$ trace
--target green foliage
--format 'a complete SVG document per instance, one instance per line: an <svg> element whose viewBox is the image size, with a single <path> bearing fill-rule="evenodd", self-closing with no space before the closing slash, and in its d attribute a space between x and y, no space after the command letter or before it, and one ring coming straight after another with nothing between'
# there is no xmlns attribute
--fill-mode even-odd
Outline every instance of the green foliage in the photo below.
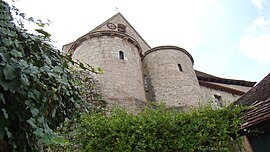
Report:
<svg viewBox="0 0 270 152"><path fill-rule="evenodd" d="M240 152L241 144L238 132L240 128L243 108L237 106L214 110L209 106L201 107L196 110L192 110L188 112L182 112L172 109L166 109L162 106L154 110L148 108L143 112L136 115L130 114L123 110L114 110L109 116L101 115L103 114L83 115L80 119L76 121L77 125L74 128L74 122L68 122L59 130L70 136L70 145L65 147L58 147L57 151L65 150L78 151L235 151L236 147Z"/></svg>
<svg viewBox="0 0 270 152"><path fill-rule="evenodd" d="M75 64L88 74L91 71L96 73L92 67L86 67L81 63L73 62L70 56L65 56L48 43L51 35L41 28L46 25L40 20L34 21L33 17L26 20L36 23L40 28L35 31L39 33L38 35L30 34L24 28L22 20L26 18L25 14L21 13L13 6L14 13L18 15L16 21L11 14L11 8L7 3L0 1L0 94L0 151L6 149L16 151L30 151L36 149L42 149L42 143L48 144L53 143L58 143L62 144L66 142L63 138L57 137L53 131L57 126L67 118L71 118L83 112L87 111L88 113L92 111L94 107L102 108L105 103L97 92L96 94L93 87L93 81L84 82L85 79L89 80L92 78L82 74L71 67ZM86 100L95 101L95 106Z"/></svg>

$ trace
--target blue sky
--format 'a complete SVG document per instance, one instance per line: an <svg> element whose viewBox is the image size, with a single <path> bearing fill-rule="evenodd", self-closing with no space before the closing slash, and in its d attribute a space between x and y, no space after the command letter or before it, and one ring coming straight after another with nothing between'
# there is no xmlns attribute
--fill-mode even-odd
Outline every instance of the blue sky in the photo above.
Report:
<svg viewBox="0 0 270 152"><path fill-rule="evenodd" d="M248 80L253 81L259 81L270 72L270 0L171 0L137 0L135 1L119 0L24 0L19 0L15 4L20 10L30 16L41 19L50 19L53 23L46 29L52 34L52 38L57 41L54 45L61 49L62 45L70 42L85 34L116 13L116 7L148 43L152 47L163 45L175 45L184 48L191 53L195 61L194 68L201 71L214 75L227 78Z"/></svg>

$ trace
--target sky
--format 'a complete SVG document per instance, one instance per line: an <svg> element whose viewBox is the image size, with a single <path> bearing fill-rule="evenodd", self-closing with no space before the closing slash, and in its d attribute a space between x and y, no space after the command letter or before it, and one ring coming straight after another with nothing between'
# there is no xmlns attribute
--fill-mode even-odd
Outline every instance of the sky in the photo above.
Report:
<svg viewBox="0 0 270 152"><path fill-rule="evenodd" d="M45 29L52 34L52 39L55 40L54 46L61 50L63 45L73 41L85 34L118 12L122 14L152 48L157 46L166 45L173 45L181 47L187 50L194 57L194 69L208 73L219 77L252 81L259 81L265 77L270 71L270 0L17 0L14 5L28 16L46 21L48 19L52 22L50 26ZM5 0L12 4L10 0Z"/></svg>

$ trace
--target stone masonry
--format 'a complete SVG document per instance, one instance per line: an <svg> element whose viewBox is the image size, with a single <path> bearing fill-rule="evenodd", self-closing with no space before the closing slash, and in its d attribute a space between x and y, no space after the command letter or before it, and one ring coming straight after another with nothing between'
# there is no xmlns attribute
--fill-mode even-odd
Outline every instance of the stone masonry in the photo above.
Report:
<svg viewBox="0 0 270 152"><path fill-rule="evenodd" d="M204 82L213 78L214 82L223 79L209 75L207 79L203 77L199 80L193 68L194 61L191 55L185 49L175 46L162 46L151 48L125 18L119 13L118 13L94 29L73 42L63 46L63 52L72 54L74 59L77 59L96 68L101 67L105 74L99 74L94 77L100 84L101 90L104 96L109 103L109 106L122 106L130 112L137 113L148 102L165 102L168 107L174 107L183 108L196 107L201 103L206 103L205 101L209 99L215 99L217 93L220 96L224 95L226 99L237 99L241 93L246 91L251 87L242 87L241 85L219 84ZM228 88L234 92L227 91L226 93L226 88ZM227 78L224 82L230 81ZM239 93L236 96L233 92ZM200 86L201 83L205 86ZM240 91L236 90L240 88ZM217 88L220 90L215 90Z"/></svg>

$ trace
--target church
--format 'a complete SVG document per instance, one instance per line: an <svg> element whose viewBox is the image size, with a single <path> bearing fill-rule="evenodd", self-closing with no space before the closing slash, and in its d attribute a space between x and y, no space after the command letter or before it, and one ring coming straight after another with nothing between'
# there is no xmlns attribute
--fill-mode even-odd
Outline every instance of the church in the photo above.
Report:
<svg viewBox="0 0 270 152"><path fill-rule="evenodd" d="M125 108L130 112L140 111L145 106L147 102L164 102L169 107L174 107L182 109L193 107L213 101L223 107L225 103L233 102L254 86L256 82L223 78L215 76L193 69L194 61L192 56L188 51L181 47L168 45L162 46L150 47L147 43L125 18L120 12L113 16L86 34L80 37L76 40L63 46L62 52L72 54L72 58L77 59L96 68L100 67L105 73L93 76L99 83L102 94L109 104L109 106L117 105Z"/></svg>

